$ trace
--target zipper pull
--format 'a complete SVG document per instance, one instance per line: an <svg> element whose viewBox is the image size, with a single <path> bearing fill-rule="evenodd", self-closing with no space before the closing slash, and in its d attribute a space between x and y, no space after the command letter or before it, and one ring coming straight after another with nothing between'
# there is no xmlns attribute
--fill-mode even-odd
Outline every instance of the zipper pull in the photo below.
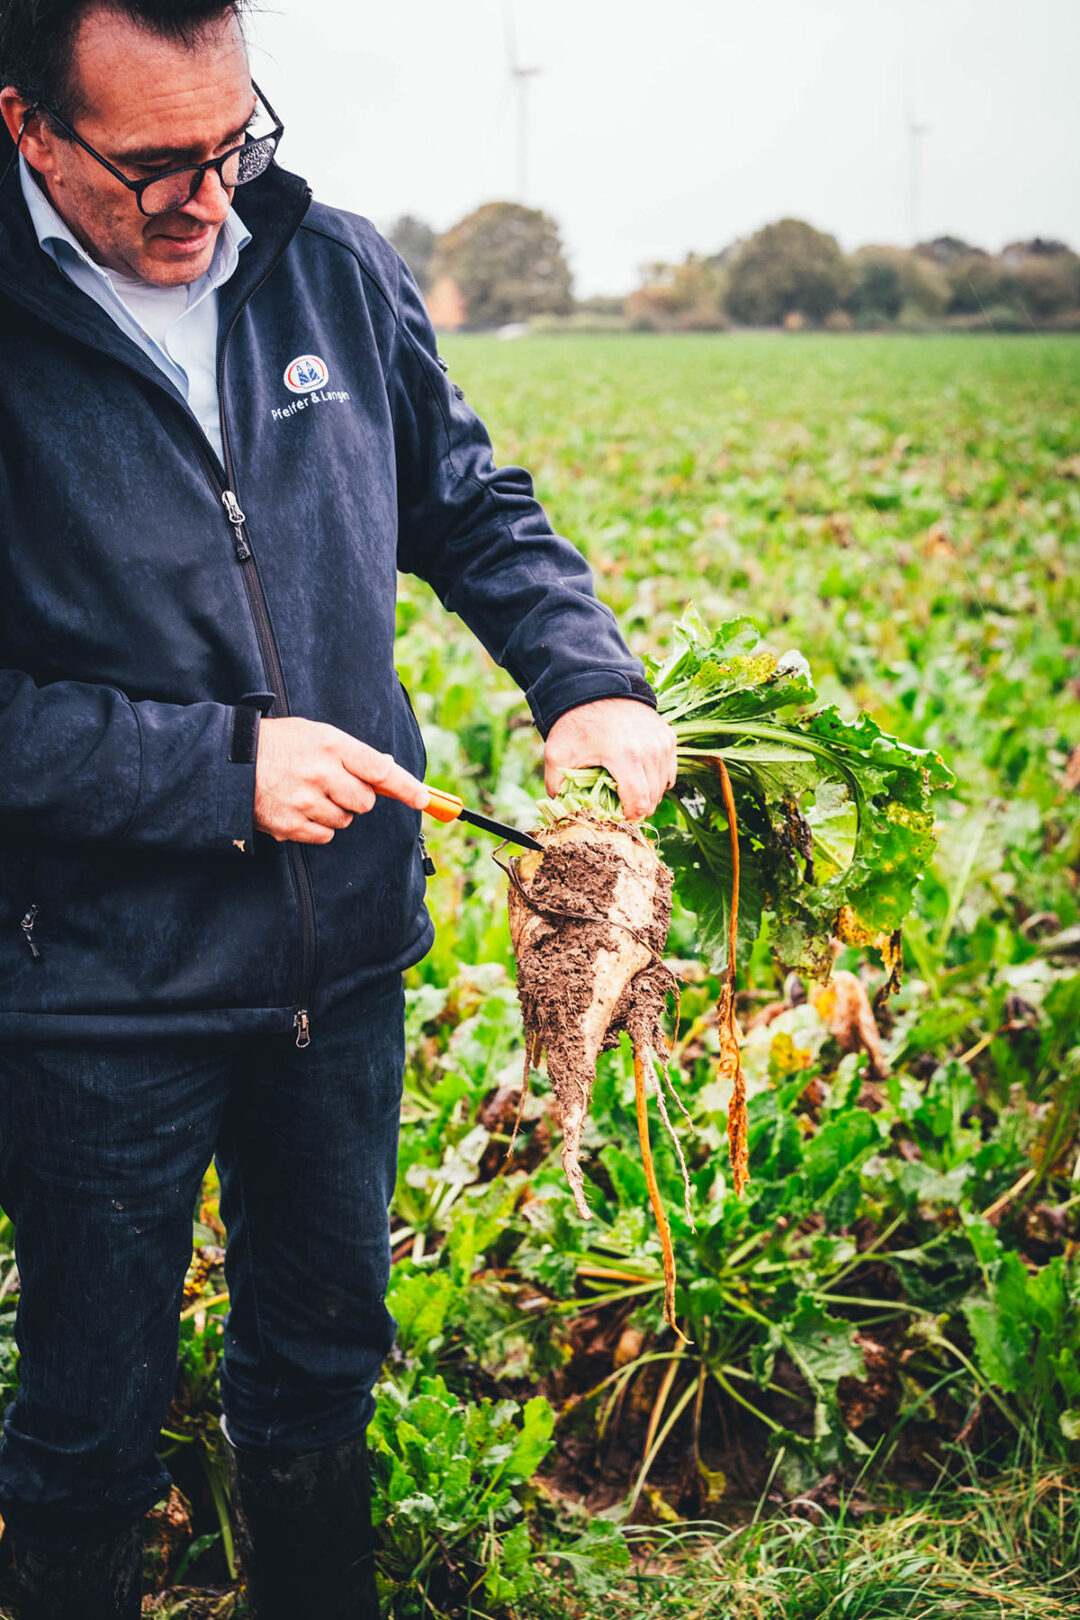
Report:
<svg viewBox="0 0 1080 1620"><path fill-rule="evenodd" d="M34 960L37 961L42 959L42 953L34 941L33 932L39 910L38 906L33 904L21 921L20 925Z"/></svg>
<svg viewBox="0 0 1080 1620"><path fill-rule="evenodd" d="M421 832L418 836L422 860L422 869L426 877L430 878L436 874L436 865L428 850L424 836Z"/></svg>
<svg viewBox="0 0 1080 1620"><path fill-rule="evenodd" d="M294 1018L294 1026L297 1030L296 1045L299 1049L306 1049L311 1043L309 1015L307 1009L299 1009Z"/></svg>
<svg viewBox="0 0 1080 1620"><path fill-rule="evenodd" d="M250 558L252 554L244 533L245 516L233 491L225 490L221 497L228 519L234 530L235 539L234 543L238 561L244 562Z"/></svg>

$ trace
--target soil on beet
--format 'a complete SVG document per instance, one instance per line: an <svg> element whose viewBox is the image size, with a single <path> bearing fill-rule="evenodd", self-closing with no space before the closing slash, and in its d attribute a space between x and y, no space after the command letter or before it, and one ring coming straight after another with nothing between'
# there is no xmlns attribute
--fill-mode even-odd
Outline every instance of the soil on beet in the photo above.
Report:
<svg viewBox="0 0 1080 1620"><path fill-rule="evenodd" d="M598 957L618 948L622 931L609 917L617 883L627 868L611 846L582 840L549 846L527 890L525 903L544 917L518 958L518 989L526 1031L545 1048L554 1085L580 1086L587 1097L592 1091L595 1057L581 1046L581 1023L593 1000ZM636 975L620 997L601 1049L614 1047L623 1029L650 1040L659 1028L672 978L658 963ZM670 921L672 876L659 864L650 920L634 932L658 959L664 950ZM627 826L630 836L641 836Z"/></svg>

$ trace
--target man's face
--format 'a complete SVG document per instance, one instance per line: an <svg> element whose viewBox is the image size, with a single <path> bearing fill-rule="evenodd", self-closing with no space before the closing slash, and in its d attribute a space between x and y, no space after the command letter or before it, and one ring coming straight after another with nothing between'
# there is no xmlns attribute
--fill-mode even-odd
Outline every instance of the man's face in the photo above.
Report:
<svg viewBox="0 0 1080 1620"><path fill-rule="evenodd" d="M132 181L208 159L240 144L256 105L243 37L231 12L208 26L194 49L155 34L103 6L95 6L85 14L74 39L74 65L82 106L71 122L82 137ZM103 266L165 287L196 281L208 268L233 195L213 172L205 176L197 195L180 210L150 218L140 212L134 195L77 143L52 132L38 114L29 120L22 148L31 166L43 176L54 206L91 256ZM27 105L12 90L3 91L3 116L16 136Z"/></svg>

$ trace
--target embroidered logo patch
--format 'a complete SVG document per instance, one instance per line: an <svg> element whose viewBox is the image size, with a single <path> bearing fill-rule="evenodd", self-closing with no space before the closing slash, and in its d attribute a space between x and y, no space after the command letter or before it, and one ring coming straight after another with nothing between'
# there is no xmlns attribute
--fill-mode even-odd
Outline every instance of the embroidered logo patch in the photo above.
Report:
<svg viewBox="0 0 1080 1620"><path fill-rule="evenodd" d="M294 394L306 394L325 387L329 379L329 372L326 364L320 357L313 355L303 355L293 360L285 370L284 381L287 388Z"/></svg>

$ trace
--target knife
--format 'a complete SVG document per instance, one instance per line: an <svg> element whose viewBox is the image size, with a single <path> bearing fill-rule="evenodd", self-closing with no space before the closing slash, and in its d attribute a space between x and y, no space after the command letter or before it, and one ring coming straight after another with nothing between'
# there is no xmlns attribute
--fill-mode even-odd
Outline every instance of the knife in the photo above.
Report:
<svg viewBox="0 0 1080 1620"><path fill-rule="evenodd" d="M543 846L531 835L466 808L461 798L446 791L429 787L430 799L425 811L441 822L448 823L459 819L508 841L530 849L542 850Z"/></svg>

